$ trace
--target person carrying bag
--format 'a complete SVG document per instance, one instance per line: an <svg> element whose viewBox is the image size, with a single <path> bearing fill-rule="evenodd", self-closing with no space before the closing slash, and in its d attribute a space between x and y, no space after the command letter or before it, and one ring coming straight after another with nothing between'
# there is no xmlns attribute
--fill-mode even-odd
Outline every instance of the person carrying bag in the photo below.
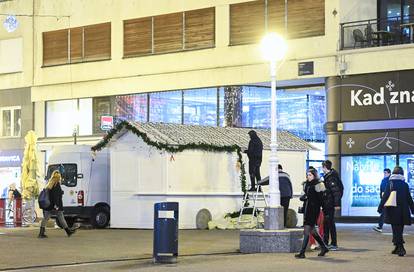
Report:
<svg viewBox="0 0 414 272"><path fill-rule="evenodd" d="M414 215L414 204L408 185L405 181L403 168L396 166L393 171L389 179L389 186L387 186L378 208L378 213L384 212L384 222L392 225L393 239L392 241L395 247L390 253L403 257L406 253L404 246L403 233L405 225L411 225L411 217L410 210Z"/></svg>
<svg viewBox="0 0 414 272"><path fill-rule="evenodd" d="M70 237L76 231L69 229L63 214L63 207L62 198L63 192L60 185L61 179L61 175L59 171L55 170L52 174L45 188L42 192L41 196L39 196L39 204L43 211L43 218L41 222L40 230L38 238L48 238L45 234L45 229L47 222L51 216L53 212L57 212L57 216L56 220L59 220L60 225L64 228L68 237ZM49 205L48 205L47 200L49 200Z"/></svg>

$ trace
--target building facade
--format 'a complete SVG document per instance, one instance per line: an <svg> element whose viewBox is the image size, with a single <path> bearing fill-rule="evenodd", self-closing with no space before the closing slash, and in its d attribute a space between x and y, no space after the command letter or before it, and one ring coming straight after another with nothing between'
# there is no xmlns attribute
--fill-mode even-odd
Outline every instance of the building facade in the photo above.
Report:
<svg viewBox="0 0 414 272"><path fill-rule="evenodd" d="M412 108L406 108L407 115L370 115L371 110L362 110L359 118L353 117L360 102L364 105L362 90L359 100L348 106L352 90L337 85L363 85L376 90L389 81L384 81L391 72L393 85L405 86L401 77L409 78L414 67L409 57L414 53L412 15L414 6L407 0L390 1L382 0L264 0L254 1L238 0L156 1L134 0L126 1L98 0L80 1L15 0L0 2L1 19L4 23L10 14L15 16L9 20L9 26L18 25L9 33L4 26L0 31L0 85L0 102L10 93L19 94L22 88L30 95L30 102L0 103L13 110L21 108L23 118L21 132L15 140L21 144L25 128L33 128L41 138L39 148L43 152L44 166L52 146L73 143L75 133L78 143L95 143L104 133L103 122L107 116L117 120L190 124L216 126L269 127L270 105L269 65L261 57L259 41L266 31L277 31L287 37L289 50L285 59L277 67L279 128L287 130L311 142L322 143L320 148L339 170L351 193L360 189L348 182L348 171L344 170L352 154L342 146L343 139L356 141L357 136L351 137L347 134L357 132L366 133L365 124L357 129L349 130L356 122L410 119ZM372 216L373 203L354 213L351 195L344 203L343 216ZM408 121L391 131L399 139L412 125ZM410 150L393 151L390 164L404 161L400 154L410 154ZM324 156L310 155L309 162L317 165ZM375 191L380 181L377 177L367 183L376 187L365 189ZM374 132L387 133L387 127L376 126ZM9 139L1 136L0 149L4 147ZM382 151L370 151L369 156L383 155ZM286 166L287 171L294 171L295 166ZM352 114L352 118L346 117L345 112ZM30 110L33 114L23 115ZM21 149L17 144L13 149Z"/></svg>

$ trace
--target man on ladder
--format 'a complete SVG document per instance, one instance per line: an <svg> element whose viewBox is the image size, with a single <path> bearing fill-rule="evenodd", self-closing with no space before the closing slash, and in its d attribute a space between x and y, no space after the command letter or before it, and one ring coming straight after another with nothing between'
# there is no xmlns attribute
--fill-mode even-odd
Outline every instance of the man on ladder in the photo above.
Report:
<svg viewBox="0 0 414 272"><path fill-rule="evenodd" d="M240 211L238 223L247 222L253 223L256 213L257 209L264 209L267 205L266 197L265 196L261 189L261 185L258 184L261 179L260 170L261 163L262 161L263 143L254 130L248 132L250 139L248 146L248 149L244 151L247 155L249 160L249 174L251 183L251 187L246 193L243 198L242 205ZM246 210L251 210L251 219L247 221L242 220L243 213ZM249 200L251 200L253 206L249 208Z"/></svg>
<svg viewBox="0 0 414 272"><path fill-rule="evenodd" d="M256 183L261 180L260 169L261 164L262 160L263 144L261 140L258 136L256 132L252 130L248 132L248 133L250 137L250 142L249 140L248 149L244 152L248 154L247 155L249 159L249 173L251 184L249 191L256 191Z"/></svg>

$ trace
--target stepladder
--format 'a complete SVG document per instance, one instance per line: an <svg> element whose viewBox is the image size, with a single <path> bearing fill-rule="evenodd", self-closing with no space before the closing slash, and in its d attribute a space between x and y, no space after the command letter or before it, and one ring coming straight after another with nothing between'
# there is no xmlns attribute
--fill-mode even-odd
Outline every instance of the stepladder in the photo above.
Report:
<svg viewBox="0 0 414 272"><path fill-rule="evenodd" d="M264 215L264 208L268 207L268 203L266 194L262 191L262 185L259 183L254 191L248 191L244 194L240 210L238 221L238 228L254 228L260 227L260 223L259 216L260 214Z"/></svg>

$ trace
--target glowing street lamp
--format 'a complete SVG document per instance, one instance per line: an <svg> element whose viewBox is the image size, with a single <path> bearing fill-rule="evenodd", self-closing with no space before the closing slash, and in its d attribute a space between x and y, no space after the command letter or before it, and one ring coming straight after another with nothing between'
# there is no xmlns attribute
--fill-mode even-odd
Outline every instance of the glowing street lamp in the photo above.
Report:
<svg viewBox="0 0 414 272"><path fill-rule="evenodd" d="M270 146L271 150L269 161L269 208L266 208L265 213L265 229L272 230L284 229L283 214L283 209L280 204L280 195L278 173L277 142L277 129L276 106L276 63L284 58L288 48L286 42L282 37L275 33L269 33L261 40L261 49L264 59L270 62L271 88L271 142Z"/></svg>

